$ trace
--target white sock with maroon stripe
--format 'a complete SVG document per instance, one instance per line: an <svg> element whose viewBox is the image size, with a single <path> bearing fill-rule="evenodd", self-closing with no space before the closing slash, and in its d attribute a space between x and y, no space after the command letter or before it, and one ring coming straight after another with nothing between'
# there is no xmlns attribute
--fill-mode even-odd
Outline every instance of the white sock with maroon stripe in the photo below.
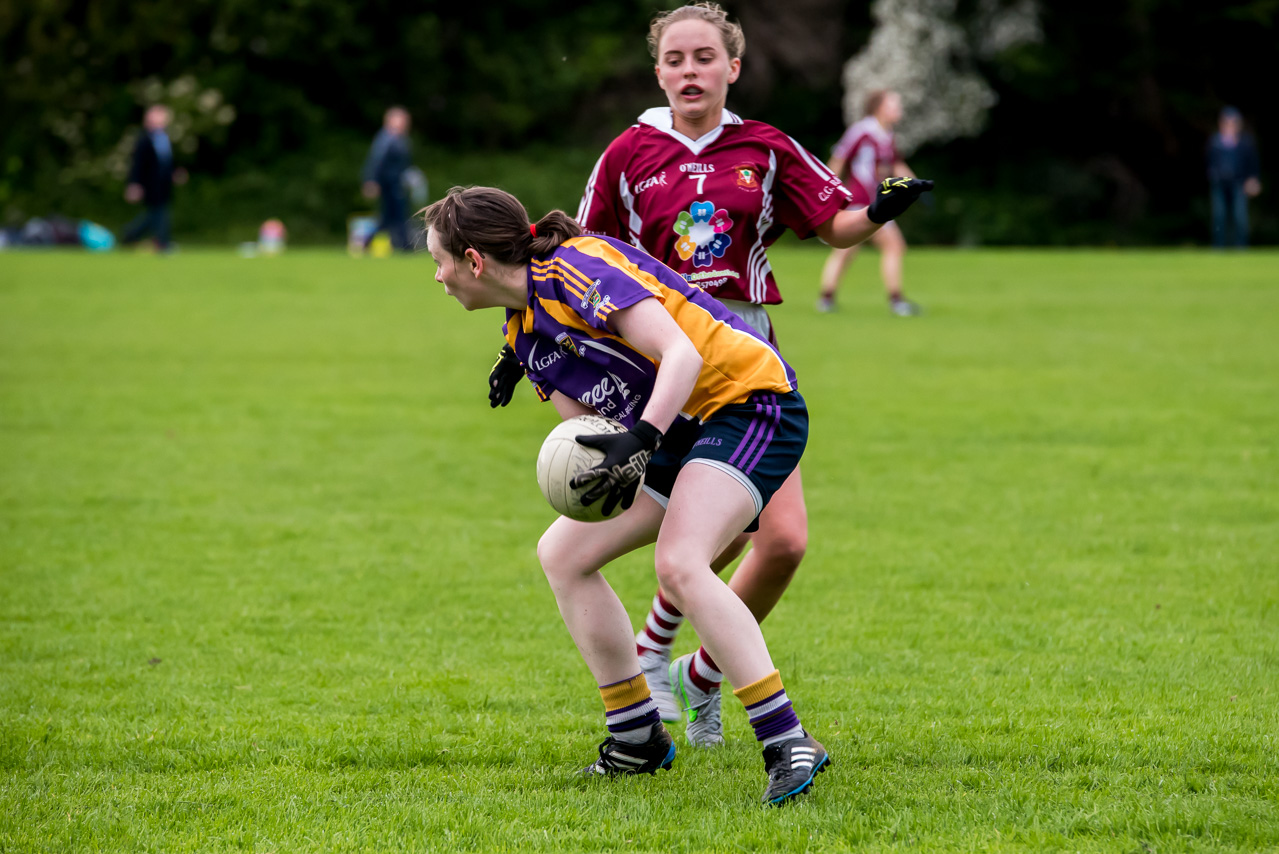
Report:
<svg viewBox="0 0 1279 854"><path fill-rule="evenodd" d="M670 651L678 630L684 619L683 614L663 596L659 589L654 599L644 627L636 636L637 654L656 653L669 658Z"/></svg>
<svg viewBox="0 0 1279 854"><path fill-rule="evenodd" d="M689 678L698 688L707 693L712 693L718 691L723 680L723 674L718 670L717 666L704 647L700 647L690 663L689 672Z"/></svg>

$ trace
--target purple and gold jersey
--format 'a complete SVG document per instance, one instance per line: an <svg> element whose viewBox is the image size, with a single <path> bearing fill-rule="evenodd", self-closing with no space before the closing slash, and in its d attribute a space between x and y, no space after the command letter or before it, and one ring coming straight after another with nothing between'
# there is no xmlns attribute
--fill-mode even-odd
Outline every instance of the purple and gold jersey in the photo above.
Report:
<svg viewBox="0 0 1279 854"><path fill-rule="evenodd" d="M504 332L543 401L556 390L631 428L639 418L652 393L659 364L632 347L612 329L610 315L650 297L658 300L696 347L704 362L698 381L681 414L703 422L721 407L746 401L756 391L787 393L797 388L795 374L773 346L729 310L668 267L639 250L613 238L583 236L567 240L548 255L530 261L527 308L508 311Z"/></svg>

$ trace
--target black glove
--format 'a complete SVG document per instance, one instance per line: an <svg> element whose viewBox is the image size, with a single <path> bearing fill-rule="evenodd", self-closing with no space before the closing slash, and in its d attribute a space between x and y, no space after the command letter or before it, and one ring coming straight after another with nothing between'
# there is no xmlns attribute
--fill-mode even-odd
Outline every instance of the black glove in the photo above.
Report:
<svg viewBox="0 0 1279 854"><path fill-rule="evenodd" d="M581 503L586 506L607 495L602 508L605 515L609 516L620 501L623 511L631 506L642 482L647 464L661 443L662 433L655 426L641 420L628 432L619 434L581 435L574 438L580 445L605 451L604 460L595 467L582 472L573 478L569 485L576 490L598 478L597 483L582 496Z"/></svg>
<svg viewBox="0 0 1279 854"><path fill-rule="evenodd" d="M931 191L934 186L934 181L898 177L884 179L876 189L874 198L867 210L867 216L872 222L882 224L894 219L899 216L916 201L923 192Z"/></svg>
<svg viewBox="0 0 1279 854"><path fill-rule="evenodd" d="M518 383L525 375L524 368L510 345L506 344L502 349L489 375L489 399L491 408L508 405Z"/></svg>

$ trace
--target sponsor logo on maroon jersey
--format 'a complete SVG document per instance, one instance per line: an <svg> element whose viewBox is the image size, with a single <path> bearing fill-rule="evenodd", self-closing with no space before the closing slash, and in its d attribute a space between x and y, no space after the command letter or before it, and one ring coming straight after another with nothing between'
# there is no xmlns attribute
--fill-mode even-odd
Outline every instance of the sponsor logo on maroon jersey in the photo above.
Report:
<svg viewBox="0 0 1279 854"><path fill-rule="evenodd" d="M733 227L733 221L725 209L718 209L711 201L696 201L687 210L680 213L674 226L674 231L680 236L675 248L682 260L686 261L692 258L695 267L707 267L712 265L715 259L723 257L733 238L727 232Z"/></svg>
<svg viewBox="0 0 1279 854"><path fill-rule="evenodd" d="M649 189L657 186L668 187L665 170L659 175L642 180L636 185L635 194L637 196Z"/></svg>
<svg viewBox="0 0 1279 854"><path fill-rule="evenodd" d="M822 189L818 194L819 201L824 202L831 198L831 196L838 192L842 189L842 184L836 177L828 180L827 186Z"/></svg>
<svg viewBox="0 0 1279 854"><path fill-rule="evenodd" d="M720 287L726 284L731 279L740 279L741 275L737 270L708 270L683 275L686 281L691 285L705 291Z"/></svg>
<svg viewBox="0 0 1279 854"><path fill-rule="evenodd" d="M716 170L713 164L697 162L688 162L680 165L680 171L684 173L693 173L697 174L708 173L712 173Z"/></svg>

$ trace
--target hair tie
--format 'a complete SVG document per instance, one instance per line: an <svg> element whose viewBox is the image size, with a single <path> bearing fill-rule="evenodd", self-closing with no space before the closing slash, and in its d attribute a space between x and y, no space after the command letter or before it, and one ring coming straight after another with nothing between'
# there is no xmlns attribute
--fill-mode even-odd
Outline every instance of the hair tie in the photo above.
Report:
<svg viewBox="0 0 1279 854"><path fill-rule="evenodd" d="M537 227L535 222L530 225L530 233L535 239L537 236Z"/></svg>

